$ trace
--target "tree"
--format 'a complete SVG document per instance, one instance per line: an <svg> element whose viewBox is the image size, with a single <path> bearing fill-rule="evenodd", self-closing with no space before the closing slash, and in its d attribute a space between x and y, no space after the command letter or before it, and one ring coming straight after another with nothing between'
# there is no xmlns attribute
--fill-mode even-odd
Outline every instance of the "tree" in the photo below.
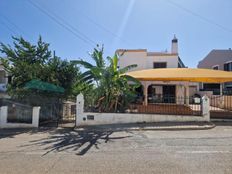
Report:
<svg viewBox="0 0 232 174"><path fill-rule="evenodd" d="M82 60L76 61L77 64L81 65L87 69L82 75L82 80L86 83L92 85L96 84L96 87L92 89L92 93L94 93L95 103L99 111L104 112L115 112L124 110L130 102L134 99L135 95L135 88L138 87L139 83L137 80L129 76L125 75L126 72L131 69L136 67L138 65L131 65L121 69L118 68L118 56L116 55L107 58L109 65L106 65L106 62L103 57L103 48L99 49L94 49L94 51L91 55L95 63L91 64L87 62Z"/></svg>
<svg viewBox="0 0 232 174"><path fill-rule="evenodd" d="M108 57L109 65L105 70L102 76L101 80L101 84L99 88L101 89L101 97L99 101L101 103L99 107L100 110L107 112L111 112L124 111L125 109L131 101L133 101L136 96L135 93L135 88L139 86L140 82L135 79L131 76L125 75L126 72L138 66L136 65L130 65L125 67L121 69L118 68L118 57L116 54L112 57Z"/></svg>
<svg viewBox="0 0 232 174"><path fill-rule="evenodd" d="M61 58L54 56L53 58L49 59L49 60L44 68L44 74L42 78L46 81L57 85L62 87L65 89L65 93L64 96L69 97L73 95L73 91L76 84L80 77L80 72L79 70L74 63L70 62L66 60L62 60Z"/></svg>
<svg viewBox="0 0 232 174"><path fill-rule="evenodd" d="M31 93L34 93L35 91L29 91L24 88L25 83L33 79L37 79L60 86L65 88L65 94L60 97L66 97L71 95L73 86L78 78L79 70L74 64L66 60L62 60L62 59L54 55L52 55L49 49L49 44L42 41L42 37L40 36L36 44L32 44L21 37L19 38L13 37L13 47L2 43L0 43L0 51L6 56L0 59L5 69L12 77L12 82L8 86L8 91L11 96L18 97L22 97ZM37 91L35 92L41 96L45 93L41 91Z"/></svg>
<svg viewBox="0 0 232 174"><path fill-rule="evenodd" d="M83 60L84 59L73 61L73 62L84 67L84 68L88 70L83 73L82 74L82 78L86 83L90 84L94 81L95 81L97 86L99 85L99 81L101 78L104 71L106 67L106 63L103 57L103 52L104 48L102 47L101 49L97 44L97 48L94 48L93 54L92 52L90 55L91 57L94 62L94 64L92 64L88 62Z"/></svg>

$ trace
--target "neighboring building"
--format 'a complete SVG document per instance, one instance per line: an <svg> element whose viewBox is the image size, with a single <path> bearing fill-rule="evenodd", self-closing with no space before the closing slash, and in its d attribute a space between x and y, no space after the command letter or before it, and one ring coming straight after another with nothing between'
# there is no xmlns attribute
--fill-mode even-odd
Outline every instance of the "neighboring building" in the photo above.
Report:
<svg viewBox="0 0 232 174"><path fill-rule="evenodd" d="M0 92L5 92L6 90L7 79L8 80L6 77L6 71L4 69L2 65L0 65Z"/></svg>
<svg viewBox="0 0 232 174"><path fill-rule="evenodd" d="M178 41L175 35L171 43L171 52L166 51L164 52L149 52L145 49L130 49L132 50L124 49L119 49L115 52L119 55L119 67L122 68L129 65L138 64L136 68L132 69L132 71L147 69L158 68L184 68L185 66L179 56L178 51ZM147 103L155 103L161 100L166 103L175 103L175 99L179 96L179 97L183 96L186 92L185 86L184 82L162 82L164 81L156 82L152 82L146 81L148 82L142 82L143 87L137 91L141 94L149 93L147 94L149 95L144 97L148 99ZM197 87L196 83L192 83L192 85L189 90L191 96L197 91Z"/></svg>
<svg viewBox="0 0 232 174"><path fill-rule="evenodd" d="M231 49L223 50L218 50L214 49L202 60L199 62L198 67L199 68L213 69L217 70L232 71L232 51ZM222 91L227 91L232 90L232 83L226 83L221 85L219 84L202 84L201 86L202 90L209 91L214 91L212 92L216 95L218 95L221 93L223 88L225 89Z"/></svg>
<svg viewBox="0 0 232 174"><path fill-rule="evenodd" d="M8 83L11 78L12 77L9 77L7 72L5 71L3 66L0 64L0 98L7 97L9 96L6 94L6 91L7 87L6 87Z"/></svg>

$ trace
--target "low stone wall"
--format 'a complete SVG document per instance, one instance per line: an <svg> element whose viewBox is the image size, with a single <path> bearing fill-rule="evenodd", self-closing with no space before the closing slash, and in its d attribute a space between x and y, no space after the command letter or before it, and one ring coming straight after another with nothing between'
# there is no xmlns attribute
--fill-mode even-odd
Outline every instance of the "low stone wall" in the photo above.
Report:
<svg viewBox="0 0 232 174"><path fill-rule="evenodd" d="M31 124L23 123L8 123L7 120L8 115L7 114L8 112L7 111L8 107L7 106L4 106L0 107L0 128L31 128L35 127L36 129L39 125L39 117L40 107L33 107L32 114L32 122Z"/></svg>
<svg viewBox="0 0 232 174"><path fill-rule="evenodd" d="M139 114L119 113L84 113L81 115L77 116L76 123L77 126L94 125L113 124L135 123L140 123L145 122L149 123L156 122L200 122L209 121L209 117L205 115L206 116L202 116L178 115L168 115L148 114Z"/></svg>
<svg viewBox="0 0 232 174"><path fill-rule="evenodd" d="M130 113L85 113L84 110L84 98L82 94L81 94L77 96L76 115L76 126L96 125L111 124L115 124L134 123L145 122L149 123L156 122L201 122L210 121L209 104L209 98L206 96L202 97L202 115L200 116L188 115L182 115L162 114L150 114L144 113L146 114Z"/></svg>

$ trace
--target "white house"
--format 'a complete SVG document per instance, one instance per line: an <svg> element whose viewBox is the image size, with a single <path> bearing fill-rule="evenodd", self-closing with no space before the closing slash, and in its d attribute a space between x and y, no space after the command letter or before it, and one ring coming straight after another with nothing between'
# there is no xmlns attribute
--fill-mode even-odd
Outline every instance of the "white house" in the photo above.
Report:
<svg viewBox="0 0 232 174"><path fill-rule="evenodd" d="M156 68L184 68L185 66L179 56L178 47L178 40L175 35L171 42L171 51L159 52L150 52L145 49L119 49L115 52L119 55L119 68L134 64L138 64L136 68L131 70L133 71ZM145 104L151 103L155 103L159 102L162 97L162 102L169 103L190 102L188 101L177 101L176 98L185 96L186 92L188 95L186 96L193 95L197 92L198 87L197 83L191 83L189 89L185 82L176 82L172 81L168 82L158 81L154 82L150 81L144 81L146 82L141 82L143 86L140 90L140 93L147 94L149 95L145 96L145 101L144 99Z"/></svg>
<svg viewBox="0 0 232 174"><path fill-rule="evenodd" d="M134 70L138 70L156 68L181 68L185 67L185 66L181 60L178 53L178 41L176 37L174 36L171 47L171 52L166 51L164 52L148 52L147 49L130 49L132 50L124 49L119 49L115 52L120 56L119 59L119 66L122 67L133 64L137 64L137 68L133 69Z"/></svg>

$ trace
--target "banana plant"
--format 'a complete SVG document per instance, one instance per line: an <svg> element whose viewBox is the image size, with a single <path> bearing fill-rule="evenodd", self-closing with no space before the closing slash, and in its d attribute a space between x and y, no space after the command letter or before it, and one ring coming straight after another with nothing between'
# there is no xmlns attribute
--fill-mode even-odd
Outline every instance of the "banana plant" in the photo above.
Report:
<svg viewBox="0 0 232 174"><path fill-rule="evenodd" d="M95 47L93 53L90 54L91 57L94 62L94 64L92 64L82 59L73 61L73 63L75 63L85 68L86 70L83 74L82 72L81 79L86 83L91 84L92 82L96 82L97 86L99 85L99 81L101 78L101 77L106 65L105 61L103 57L103 52L104 48L99 48L99 46L98 45L96 49Z"/></svg>
<svg viewBox="0 0 232 174"><path fill-rule="evenodd" d="M135 96L135 88L139 86L140 82L132 77L127 75L126 76L126 72L138 66L136 65L131 65L121 68L118 67L118 63L119 59L117 53L112 57L107 57L107 61L108 65L106 65L106 62L103 57L103 49L94 49L94 51L91 55L92 59L94 60L94 64L90 64L88 61L81 60L74 62L84 67L86 70L82 75L82 80L87 83L91 84L96 84L95 90L93 91L95 95L96 99L95 104L100 112L116 112L123 111Z"/></svg>

